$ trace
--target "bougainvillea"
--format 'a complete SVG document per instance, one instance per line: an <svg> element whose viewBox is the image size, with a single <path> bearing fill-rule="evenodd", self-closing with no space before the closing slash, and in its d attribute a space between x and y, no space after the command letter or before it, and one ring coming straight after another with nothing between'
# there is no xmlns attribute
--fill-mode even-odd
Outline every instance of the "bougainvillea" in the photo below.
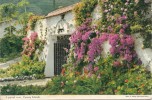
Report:
<svg viewBox="0 0 152 100"><path fill-rule="evenodd" d="M86 78L85 81L90 81L88 80L95 79L100 80L100 82L96 83L95 86L99 83L102 88L97 88L95 89L100 90L100 94L122 94L120 93L127 94L147 94L151 92L146 89L141 89L143 82L140 82L137 86L138 80L134 80L135 74L137 75L143 71L142 73L148 76L141 76L145 82L149 84L151 80L151 75L150 77L149 71L142 67L142 62L139 58L135 50L135 38L131 34L140 33L144 33L144 37L148 38L147 33L150 33L152 29L149 25L149 21L148 17L145 17L147 13L149 4L148 5L149 0L91 0L93 1L97 1L101 4L102 16L98 23L94 23L90 17L80 16L83 17L79 19L77 15L83 15L84 13L83 11L87 11L87 9L81 7L77 10L75 18L79 25L76 30L72 35L70 39L71 47L69 56L68 63L63 66L65 70L63 76L68 77L76 77L76 78L80 76L82 79ZM102 46L107 40L110 46L109 53L103 57L102 55L105 51ZM143 42L147 45L144 47L148 47L148 42ZM133 69L139 69L137 72ZM80 3L82 4L86 2ZM133 74L134 72L134 75L130 75Z"/></svg>
<svg viewBox="0 0 152 100"><path fill-rule="evenodd" d="M83 10L81 7L78 9L77 5L75 9L74 9L76 17L76 22L78 21L79 25L75 32L71 35L70 41L73 47L74 55L74 65L77 66L81 65L82 66L89 66L91 65L93 67L97 60L103 56L101 56L102 48L103 50L102 45L105 41L109 41L109 43L111 46L110 50L110 54L115 58L114 66L119 66L123 63L124 66L129 67L129 68L134 66L135 65L141 65L142 63L140 59L139 59L135 50L134 49L134 38L130 35L135 33L136 32L145 32L145 27L143 30L142 26L144 25L144 21L141 20L149 20L148 18L146 19L145 17L147 13L149 4L148 1L146 1L138 0L138 2L133 0L127 0L119 1L121 0L112 1L104 0L100 0L99 3L101 4L102 8L103 15L102 16L100 25L96 25L94 26L90 17L81 16L83 20L79 20L78 16L77 15L82 14L83 14ZM81 2L83 6L87 4L92 1L84 2L85 1ZM97 4L97 3L92 3L92 5ZM144 8L139 6L144 5ZM148 33L151 29L149 26L149 29ZM97 0L94 0L94 2L97 2ZM94 7L96 6L92 6L90 7ZM148 21L147 24L149 24ZM147 33L144 34L147 35Z"/></svg>
<svg viewBox="0 0 152 100"><path fill-rule="evenodd" d="M44 43L45 42L40 40L39 41L38 36L36 32L32 32L34 33L31 33L30 37L25 37L22 39L24 42L23 48L22 55L26 55L32 58L33 56L34 58L35 52L39 47L39 53L43 47Z"/></svg>
<svg viewBox="0 0 152 100"><path fill-rule="evenodd" d="M111 33L117 33L115 34L122 33L129 34L141 33L141 35L144 39L143 44L145 49L146 48L151 48L152 46L150 41L151 39L152 28L150 24L151 24L151 15L147 15L149 14L150 0L117 0L113 1L111 0L107 1L103 0L100 0L100 3L103 11L103 15L101 19L100 25L97 26L101 26L97 29L100 29L102 31L107 31Z"/></svg>

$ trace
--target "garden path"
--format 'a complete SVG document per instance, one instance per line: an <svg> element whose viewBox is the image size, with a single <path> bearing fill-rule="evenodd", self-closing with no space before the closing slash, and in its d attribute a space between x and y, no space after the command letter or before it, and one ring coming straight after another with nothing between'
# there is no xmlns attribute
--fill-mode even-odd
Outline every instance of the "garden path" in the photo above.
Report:
<svg viewBox="0 0 152 100"><path fill-rule="evenodd" d="M10 81L4 82L0 82L0 88L2 86L6 86L8 84L13 85L14 84L24 86L31 85L35 85L42 86L46 85L47 82L52 80L50 79L52 78L45 78L45 79L31 80L15 81Z"/></svg>
<svg viewBox="0 0 152 100"><path fill-rule="evenodd" d="M16 58L12 60L8 61L4 63L0 63L0 69L5 69L9 67L9 65L13 64L21 60L21 57L17 58Z"/></svg>

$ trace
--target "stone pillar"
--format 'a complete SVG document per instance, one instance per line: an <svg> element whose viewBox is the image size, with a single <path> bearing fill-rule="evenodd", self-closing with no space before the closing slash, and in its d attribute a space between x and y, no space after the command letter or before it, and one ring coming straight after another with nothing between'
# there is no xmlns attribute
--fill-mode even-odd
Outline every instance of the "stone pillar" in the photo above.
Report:
<svg viewBox="0 0 152 100"><path fill-rule="evenodd" d="M50 77L54 76L54 43L56 43L57 39L57 37L55 36L51 36L49 43L48 52L48 54L46 60L45 73L44 71L45 77Z"/></svg>

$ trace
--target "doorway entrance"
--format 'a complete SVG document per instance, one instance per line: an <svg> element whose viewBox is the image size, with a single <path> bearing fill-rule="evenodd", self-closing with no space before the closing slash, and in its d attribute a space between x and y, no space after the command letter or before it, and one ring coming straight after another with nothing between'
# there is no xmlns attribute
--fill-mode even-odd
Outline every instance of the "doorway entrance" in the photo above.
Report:
<svg viewBox="0 0 152 100"><path fill-rule="evenodd" d="M57 37L57 41L58 42L54 43L54 75L59 75L60 74L62 69L62 65L66 63L68 52L65 51L65 49L70 49L69 38L71 36L67 35L64 35L66 36L59 36Z"/></svg>

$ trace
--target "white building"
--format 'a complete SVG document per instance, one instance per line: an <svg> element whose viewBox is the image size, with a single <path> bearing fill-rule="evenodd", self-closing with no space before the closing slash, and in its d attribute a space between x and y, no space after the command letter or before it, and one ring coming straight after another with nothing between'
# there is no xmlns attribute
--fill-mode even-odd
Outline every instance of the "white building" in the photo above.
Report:
<svg viewBox="0 0 152 100"><path fill-rule="evenodd" d="M56 75L54 74L58 74L62 64L64 63L64 58L65 52L63 49L63 47L69 47L68 42L68 40L64 39L66 38L61 36L67 36L67 37L72 34L75 29L74 14L72 11L74 5L72 5L70 6L61 8L54 11L48 14L45 18L38 21L37 22L34 31L38 33L38 37L41 39L46 40L46 45L45 43L44 49L41 55L41 59L45 60L46 62L45 73L46 77L50 77ZM143 41L142 37L139 36L139 34L137 34L133 36L135 39L135 49L139 57L142 61L144 65L144 66L148 67L152 72L152 49L146 48L148 49L142 49L142 45L141 45ZM100 8L101 7L97 6L92 14L94 20L98 20L102 15L100 12ZM7 25L4 24L6 23L2 23L1 25L0 23L0 37L1 37L5 34L3 34L4 29ZM104 50L103 50L105 54L109 51L110 46L107 41L105 43L103 46ZM28 31L29 35L32 31ZM60 59L60 60L57 59L61 58Z"/></svg>

